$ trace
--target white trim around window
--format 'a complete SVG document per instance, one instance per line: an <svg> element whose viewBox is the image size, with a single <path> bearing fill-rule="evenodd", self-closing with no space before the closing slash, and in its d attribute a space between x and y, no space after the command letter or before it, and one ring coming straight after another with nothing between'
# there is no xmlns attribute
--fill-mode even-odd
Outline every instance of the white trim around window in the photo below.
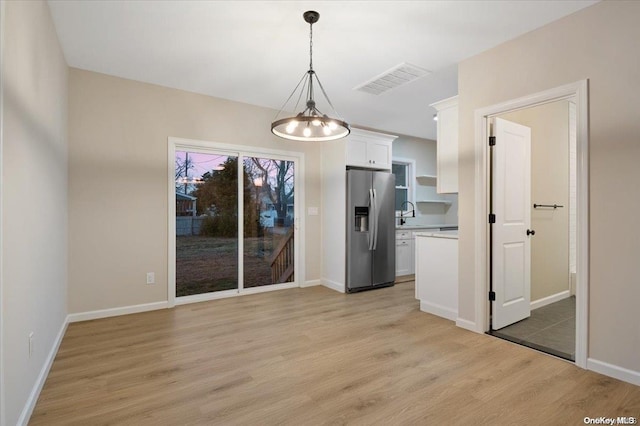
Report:
<svg viewBox="0 0 640 426"><path fill-rule="evenodd" d="M416 195L416 179L415 177L416 163L414 159L398 157L393 157L392 164L392 172L393 170L393 164L399 164L407 166L406 172L407 192L407 200L415 205ZM406 210L402 212L405 213L411 210Z"/></svg>

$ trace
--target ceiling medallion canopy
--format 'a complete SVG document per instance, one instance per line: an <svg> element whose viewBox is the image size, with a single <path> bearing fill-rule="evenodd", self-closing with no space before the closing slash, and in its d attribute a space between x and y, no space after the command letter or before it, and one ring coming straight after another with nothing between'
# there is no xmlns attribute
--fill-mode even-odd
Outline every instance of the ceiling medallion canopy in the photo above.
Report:
<svg viewBox="0 0 640 426"><path fill-rule="evenodd" d="M319 20L319 13L314 11L308 11L303 14L304 20L310 24L310 45L309 54L310 58L309 69L304 74L276 116L275 120L271 125L271 131L276 135L285 139L301 141L328 141L346 137L350 132L350 125L339 118L321 83L313 69L312 52L313 45L312 32L313 24ZM296 103L292 110L297 111L304 94L305 109L291 117L278 118L293 97L297 99ZM335 119L320 111L314 98L316 88L320 89L321 94L332 111Z"/></svg>

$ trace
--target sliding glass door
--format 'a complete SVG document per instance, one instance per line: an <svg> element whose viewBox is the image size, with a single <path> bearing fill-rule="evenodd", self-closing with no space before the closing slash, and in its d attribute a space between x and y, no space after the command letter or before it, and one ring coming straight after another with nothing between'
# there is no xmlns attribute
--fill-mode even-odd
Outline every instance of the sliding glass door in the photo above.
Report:
<svg viewBox="0 0 640 426"><path fill-rule="evenodd" d="M175 202L175 298L220 294L224 296L245 291L258 291L262 288L287 285L295 283L295 228L296 220L295 197L295 160L241 152L233 153L177 146L174 150Z"/></svg>
<svg viewBox="0 0 640 426"><path fill-rule="evenodd" d="M225 155L182 151L176 151L175 161L176 245L176 297L234 289L238 289L238 175L237 171L238 157Z"/></svg>
<svg viewBox="0 0 640 426"><path fill-rule="evenodd" d="M244 202L245 225L244 230L244 279L243 283L245 288L255 287L290 282L294 282L294 224L295 220L294 201L294 165L292 161L255 157L244 157L244 166L249 190Z"/></svg>

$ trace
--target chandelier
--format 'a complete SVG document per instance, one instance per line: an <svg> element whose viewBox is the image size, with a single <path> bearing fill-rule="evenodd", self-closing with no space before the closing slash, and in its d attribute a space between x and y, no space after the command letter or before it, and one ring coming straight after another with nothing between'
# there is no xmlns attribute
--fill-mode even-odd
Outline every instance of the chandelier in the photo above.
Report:
<svg viewBox="0 0 640 426"><path fill-rule="evenodd" d="M271 130L273 134L286 139L300 141L326 141L338 139L347 136L350 132L349 124L338 118L332 118L318 109L314 98L317 87L336 117L336 112L313 68L312 54L313 50L312 28L314 23L319 20L319 13L314 11L308 11L302 15L305 21L310 24L310 45L309 54L310 58L309 69L304 74L276 116L275 120L271 125ZM304 109L292 117L278 118L291 99L298 98L292 111L297 111L304 94Z"/></svg>

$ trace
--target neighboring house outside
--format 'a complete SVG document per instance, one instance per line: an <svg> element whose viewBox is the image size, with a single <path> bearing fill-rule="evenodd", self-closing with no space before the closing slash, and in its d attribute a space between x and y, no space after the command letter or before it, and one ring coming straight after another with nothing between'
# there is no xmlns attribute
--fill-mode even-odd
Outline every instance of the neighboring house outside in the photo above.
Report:
<svg viewBox="0 0 640 426"><path fill-rule="evenodd" d="M176 193L176 216L196 216L196 203L197 199L198 198L177 192Z"/></svg>

